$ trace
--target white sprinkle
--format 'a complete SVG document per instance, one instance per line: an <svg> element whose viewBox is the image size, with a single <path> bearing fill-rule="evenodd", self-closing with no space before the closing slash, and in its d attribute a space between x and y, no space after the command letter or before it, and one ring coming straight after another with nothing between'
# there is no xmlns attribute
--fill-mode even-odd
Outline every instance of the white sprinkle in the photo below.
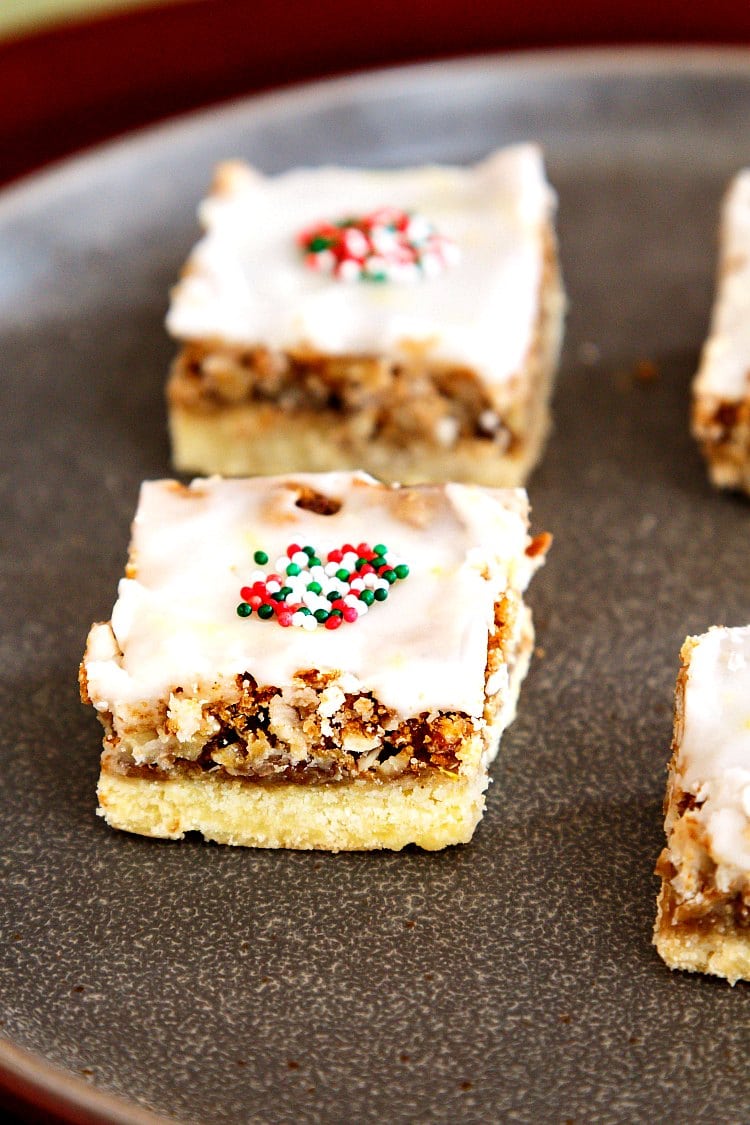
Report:
<svg viewBox="0 0 750 1125"><path fill-rule="evenodd" d="M362 591L365 587L365 581L361 578L356 578L351 581L350 586L351 591Z"/></svg>
<svg viewBox="0 0 750 1125"><path fill-rule="evenodd" d="M431 232L431 224L422 216L416 215L411 217L406 232L408 238L411 242L418 243L423 241L428 238Z"/></svg>
<svg viewBox="0 0 750 1125"><path fill-rule="evenodd" d="M268 592L271 593L277 592L281 589L281 585L278 581L272 580L267 583L266 587Z"/></svg>
<svg viewBox="0 0 750 1125"><path fill-rule="evenodd" d="M426 278L433 278L437 276L442 272L443 266L439 257L432 253L427 253L422 256L421 261L422 270Z"/></svg>
<svg viewBox="0 0 750 1125"><path fill-rule="evenodd" d="M318 623L315 617L311 615L303 615L303 622L302 626L304 630L310 631L314 631L318 627Z"/></svg>
<svg viewBox="0 0 750 1125"><path fill-rule="evenodd" d="M278 557L275 562L273 570L283 573L284 572L289 562L289 558L285 555Z"/></svg>
<svg viewBox="0 0 750 1125"><path fill-rule="evenodd" d="M398 241L396 233L383 226L377 226L372 229L370 237L373 247L381 254L387 255L390 252L397 246Z"/></svg>
<svg viewBox="0 0 750 1125"><path fill-rule="evenodd" d="M490 434L494 434L498 429L500 425L500 419L497 413L489 408L481 412L478 418L478 425L481 430Z"/></svg>
<svg viewBox="0 0 750 1125"><path fill-rule="evenodd" d="M434 430L435 437L440 445L446 448L454 445L458 436L459 426L457 419L449 416L444 416L439 419L435 425Z"/></svg>
<svg viewBox="0 0 750 1125"><path fill-rule="evenodd" d="M295 627L300 628L304 626L304 622L308 616L297 610L292 616L292 625Z"/></svg>
<svg viewBox="0 0 750 1125"><path fill-rule="evenodd" d="M361 272L360 264L356 261L349 259L345 259L339 265L336 271L336 276L341 280L347 282L354 282L359 279Z"/></svg>
<svg viewBox="0 0 750 1125"><path fill-rule="evenodd" d="M313 257L316 267L323 272L332 272L336 263L336 257L330 249L325 249L314 253Z"/></svg>
<svg viewBox="0 0 750 1125"><path fill-rule="evenodd" d="M329 577L335 576L336 573L339 568L339 564L334 562L330 562L325 566L324 571L326 576Z"/></svg>
<svg viewBox="0 0 750 1125"><path fill-rule="evenodd" d="M367 253L369 248L366 236L359 230L355 228L349 228L344 235L344 243L349 254L356 258L363 258Z"/></svg>
<svg viewBox="0 0 750 1125"><path fill-rule="evenodd" d="M301 550L294 553L291 560L295 564L301 568L306 568L309 562L309 556L303 551Z"/></svg>

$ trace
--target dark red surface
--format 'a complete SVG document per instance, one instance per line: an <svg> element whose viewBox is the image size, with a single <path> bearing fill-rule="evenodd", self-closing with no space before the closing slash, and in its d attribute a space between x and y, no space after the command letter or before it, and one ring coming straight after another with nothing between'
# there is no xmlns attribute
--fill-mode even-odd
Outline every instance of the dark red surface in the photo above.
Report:
<svg viewBox="0 0 750 1125"><path fill-rule="evenodd" d="M455 0L377 0L373 4L345 0L186 0L163 6L113 14L83 23L69 24L0 44L0 181L8 180L48 161L124 131L211 102L294 81L392 63L493 50L614 43L750 43L750 5L729 0L700 3L690 0L632 0L615 6L597 0L573 0L553 5L547 0L496 0L486 6Z"/></svg>

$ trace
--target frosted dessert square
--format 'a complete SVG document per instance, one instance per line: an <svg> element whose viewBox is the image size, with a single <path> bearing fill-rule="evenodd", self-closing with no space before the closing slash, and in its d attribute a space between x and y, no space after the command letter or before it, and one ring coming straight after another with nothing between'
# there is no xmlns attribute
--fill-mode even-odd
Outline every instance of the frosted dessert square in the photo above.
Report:
<svg viewBox="0 0 750 1125"><path fill-rule="evenodd" d="M180 345L167 390L173 461L179 471L233 475L359 468L401 482L464 480L500 487L521 485L538 460L549 425L549 400L561 342L564 300L558 270L554 229L555 196L546 180L541 152L531 144L499 151L474 167L430 166L384 172L329 167L297 170L269 178L239 162L219 165L212 190L199 210L204 230L173 293L166 326Z"/></svg>
<svg viewBox="0 0 750 1125"><path fill-rule="evenodd" d="M750 979L750 627L736 628L713 628L701 636L687 638L681 650L681 667L676 687L674 735L665 804L667 844L656 867L662 881L655 935L657 949L670 968L712 973L730 980Z"/></svg>
<svg viewBox="0 0 750 1125"><path fill-rule="evenodd" d="M743 170L731 183L723 204L720 238L720 255L718 285L709 336L704 348L699 369L693 387L692 429L707 462L711 482L718 487L750 491L750 170Z"/></svg>
<svg viewBox="0 0 750 1125"><path fill-rule="evenodd" d="M402 487L385 485L360 472L229 480L161 481L144 483L133 527L129 561L110 620L91 628L80 675L82 699L94 705L105 731L98 795L101 815L115 828L174 840L193 830L214 841L262 847L349 849L402 848L410 842L431 850L470 840L483 811L489 772L502 731L511 721L533 646L533 628L522 593L547 552L549 536L529 537L527 499L523 490L493 490L457 484Z"/></svg>

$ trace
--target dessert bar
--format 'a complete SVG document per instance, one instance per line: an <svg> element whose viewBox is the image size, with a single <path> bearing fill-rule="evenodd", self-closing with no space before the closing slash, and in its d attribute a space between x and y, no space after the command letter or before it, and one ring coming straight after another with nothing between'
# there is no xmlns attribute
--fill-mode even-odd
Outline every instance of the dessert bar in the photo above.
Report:
<svg viewBox="0 0 750 1125"><path fill-rule="evenodd" d="M733 180L723 205L718 287L709 337L705 345L693 389L693 432L707 461L710 478L716 486L750 492L750 170L744 170Z"/></svg>
<svg viewBox="0 0 750 1125"><path fill-rule="evenodd" d="M142 486L126 571L110 621L92 626L81 668L81 698L94 705L105 731L98 795L101 813L111 826L151 836L178 838L193 830L214 841L265 847L344 849L400 848L412 842L430 850L469 840L483 811L489 768L501 733L511 720L532 650L534 629L522 594L546 552L550 536L529 537L527 495L521 490L492 490L461 484L392 487L359 472L246 479L147 482Z"/></svg>
<svg viewBox="0 0 750 1125"><path fill-rule="evenodd" d="M501 150L474 167L432 166L376 172L332 167L295 170L270 178L238 162L219 165L212 190L199 211L205 233L192 252L173 294L166 325L180 346L166 391L174 464L179 471L241 475L361 468L390 481L461 480L496 486L521 485L538 460L549 425L548 404L560 348L564 303L558 270L553 222L556 199L546 180L541 153L531 144Z"/></svg>
<svg viewBox="0 0 750 1125"><path fill-rule="evenodd" d="M701 636L687 638L683 646L675 699L674 735L665 806L667 843L656 868L662 879L655 935L657 949L670 968L712 973L730 980L750 979L750 627L738 628L713 628Z"/></svg>

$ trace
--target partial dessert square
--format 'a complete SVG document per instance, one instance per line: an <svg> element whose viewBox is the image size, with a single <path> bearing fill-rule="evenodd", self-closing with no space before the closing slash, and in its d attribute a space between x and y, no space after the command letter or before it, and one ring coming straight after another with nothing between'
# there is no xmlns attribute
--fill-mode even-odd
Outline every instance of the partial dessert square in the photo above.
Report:
<svg viewBox="0 0 750 1125"><path fill-rule="evenodd" d="M686 639L681 652L681 667L676 687L674 734L665 806L667 843L656 868L662 879L654 941L661 956L671 968L710 973L734 981L750 978L750 627L710 629L706 634Z"/></svg>
<svg viewBox="0 0 750 1125"><path fill-rule="evenodd" d="M239 162L221 164L199 214L205 233L192 252L172 298L166 326L181 345L167 387L174 467L190 472L246 475L361 468L390 481L457 480L500 486L522 485L539 458L549 426L549 400L561 342L564 301L559 276L554 228L555 196L546 180L541 152L532 144L503 149L473 167L435 166L375 171L330 167L300 169L269 178Z"/></svg>
<svg viewBox="0 0 750 1125"><path fill-rule="evenodd" d="M718 487L750 492L750 170L744 170L733 180L725 197L722 212L718 285L709 337L705 345L693 389L692 429L707 462L711 482Z"/></svg>
<svg viewBox="0 0 750 1125"><path fill-rule="evenodd" d="M502 732L512 719L532 650L534 629L522 594L549 547L549 535L529 538L527 495L521 490L491 490L461 484L392 487L361 473L330 473L233 480L160 481L143 484L127 564L110 621L92 626L80 672L82 699L94 705L105 731L98 795L101 815L114 827L150 836L178 839L191 830L228 844L327 850L421 847L431 850L470 840L483 811L489 771Z"/></svg>

